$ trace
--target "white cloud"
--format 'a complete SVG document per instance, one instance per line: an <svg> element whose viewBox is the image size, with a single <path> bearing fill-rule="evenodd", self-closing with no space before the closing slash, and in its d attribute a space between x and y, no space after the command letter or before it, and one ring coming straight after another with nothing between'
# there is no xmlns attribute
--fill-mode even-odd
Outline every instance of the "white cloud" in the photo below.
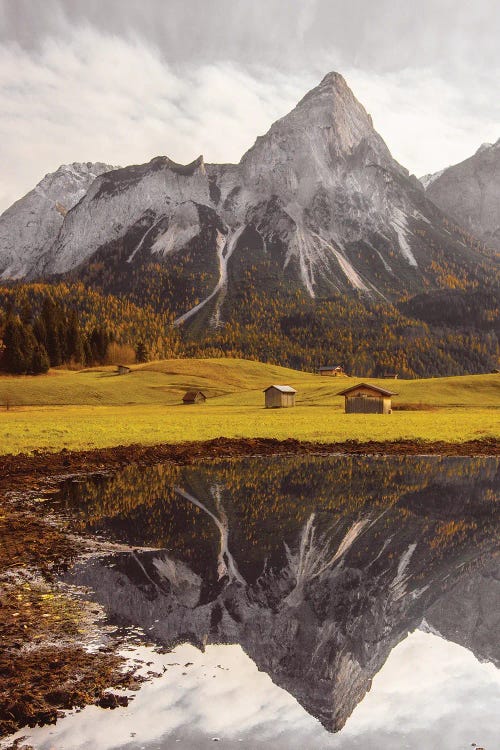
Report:
<svg viewBox="0 0 500 750"><path fill-rule="evenodd" d="M77 161L102 161L113 164L141 163L163 153L180 162L190 162L202 152L207 161L237 161L259 133L265 132L272 121L286 112L303 93L303 82L278 75L260 79L228 63L210 64L174 71L155 50L138 41L131 41L101 34L89 27L64 40L47 37L40 51L28 53L16 46L0 47L0 157L3 168L0 180L0 206L4 208L33 187L46 172L53 171L62 163Z"/></svg>
<svg viewBox="0 0 500 750"><path fill-rule="evenodd" d="M68 28L65 34L44 37L39 48L28 50L13 44L0 46L0 157L3 169L0 178L0 211L29 190L48 172L54 171L60 164L76 161L100 161L122 165L144 162L161 153L186 164L202 153L207 161L238 161L259 134L265 133L273 121L287 112L329 69L336 68L337 54L319 55L313 66L288 74L253 63L252 68L228 61L194 62L181 68L166 61L160 50L143 39L114 36L89 26ZM396 158L417 175L438 169L467 157L485 140L497 140L500 100L486 96L487 84L470 93L464 77L465 93L432 71L411 69L386 73L367 72L353 67L342 71L354 91L374 117L374 123ZM302 33L307 33L316 1L310 0L304 6L300 22Z"/></svg>
<svg viewBox="0 0 500 750"><path fill-rule="evenodd" d="M393 155L400 163L418 176L441 169L471 156L484 141L495 142L500 136L500 102L499 98L484 100L484 91L495 85L492 81L469 93L469 82L463 78L463 89L442 78L434 70L409 68L394 73L376 74L353 69L344 73L357 96L373 117L375 127L385 139Z"/></svg>

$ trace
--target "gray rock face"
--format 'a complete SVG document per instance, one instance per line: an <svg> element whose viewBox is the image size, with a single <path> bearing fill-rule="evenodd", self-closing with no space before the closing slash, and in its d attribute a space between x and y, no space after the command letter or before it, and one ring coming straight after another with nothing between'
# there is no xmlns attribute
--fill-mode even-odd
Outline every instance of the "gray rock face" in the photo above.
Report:
<svg viewBox="0 0 500 750"><path fill-rule="evenodd" d="M426 613L427 620L442 636L459 644L472 651L483 661L490 661L500 668L500 564L498 559L493 558L456 585L448 594L436 602Z"/></svg>
<svg viewBox="0 0 500 750"><path fill-rule="evenodd" d="M427 183L423 180L427 195L437 206L470 232L478 237L493 249L500 249L500 140L493 144L483 144L474 155L459 164L451 166L431 178L430 182L426 176Z"/></svg>
<svg viewBox="0 0 500 750"><path fill-rule="evenodd" d="M292 112L275 123L234 166L204 165L202 157L184 168L163 156L141 167L131 167L100 177L79 205L69 214L56 241L35 269L44 274L68 272L103 246L121 237L148 212L152 217L128 259L130 263L139 251L147 251L162 258L181 251L203 228L196 206L203 206L215 213L221 225L220 243L212 249L220 258L221 277L234 248L231 241L249 225L256 227L265 248L278 237L283 247L281 266L290 268L312 297L320 290L349 288L372 294L377 291L367 274L353 263L347 245L367 241L367 251L386 274L398 275L399 263L412 276L421 276L412 242L412 222L422 220L410 194L417 191L406 170L393 160L382 138L373 130L372 120L339 74L331 73L301 100ZM388 256L396 257L392 270ZM191 204L189 211L180 207Z"/></svg>
<svg viewBox="0 0 500 750"><path fill-rule="evenodd" d="M158 157L146 165L129 167L104 174L92 184L81 203L66 217L58 237L50 249L37 265L37 270L44 275L69 271L86 259L91 257L98 248L124 235L131 226L141 219L146 211L155 218L137 245L137 251L147 242L152 253L161 255L178 250L200 231L195 203L210 204L208 181L202 157L186 167L176 164L166 157Z"/></svg>
<svg viewBox="0 0 500 750"><path fill-rule="evenodd" d="M47 246L53 243L58 234L69 211L81 200L96 177L115 168L106 164L89 162L61 165L56 172L46 175L35 188L5 211L0 217L0 279L16 279L25 277L31 272L35 263Z"/></svg>

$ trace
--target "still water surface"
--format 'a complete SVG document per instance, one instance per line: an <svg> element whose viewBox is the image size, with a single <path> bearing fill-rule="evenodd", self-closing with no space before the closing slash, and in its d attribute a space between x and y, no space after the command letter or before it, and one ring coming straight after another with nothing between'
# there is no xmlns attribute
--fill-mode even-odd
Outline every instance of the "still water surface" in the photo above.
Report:
<svg viewBox="0 0 500 750"><path fill-rule="evenodd" d="M216 741L228 748L339 748L343 750L466 749L474 743L489 750L500 749L500 475L498 458L310 456L217 461L191 467L130 467L115 475L66 482L55 501L59 511L69 515L76 530L133 546L131 551L81 562L68 575L68 581L91 588L93 598L103 605L113 626L139 628L140 638L168 648L162 655L140 645L139 651L162 676L145 685L126 709L108 712L92 707L61 721L57 726L30 732L31 743L38 749L122 748L133 749L203 748Z"/></svg>

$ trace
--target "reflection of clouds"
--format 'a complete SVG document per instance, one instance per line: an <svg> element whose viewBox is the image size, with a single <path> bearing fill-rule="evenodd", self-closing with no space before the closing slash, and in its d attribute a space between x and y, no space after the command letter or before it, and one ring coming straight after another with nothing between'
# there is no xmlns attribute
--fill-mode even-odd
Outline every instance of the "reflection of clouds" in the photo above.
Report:
<svg viewBox="0 0 500 750"><path fill-rule="evenodd" d="M500 730L498 707L500 703L500 672L490 664L481 664L465 649L431 634L416 631L395 648L380 673L374 678L372 690L355 710L344 730L337 735L331 735L288 694L277 686L247 657L239 646L209 646L204 653L187 644L166 655L153 654L148 648L137 649L142 659L155 662L148 668L160 671L166 664L167 674L145 685L127 708L112 712L91 707L62 721L55 727L39 728L28 733L36 750L84 750L91 747L95 750L115 750L127 747L166 750L179 738L178 746L195 750L202 747L214 736L220 737L225 747L254 748L262 744L275 750L298 750L302 748L338 748L344 750L421 750L424 746L452 750L477 742L489 750L494 750Z"/></svg>
<svg viewBox="0 0 500 750"><path fill-rule="evenodd" d="M491 664L480 664L472 653L462 647L431 634L416 631L395 648L381 671L373 680L372 690L355 710L343 733L347 742L352 737L372 736L374 732L384 738L384 749L400 748L404 730L416 738L408 747L419 747L419 742L440 740L440 750L451 750L474 741L492 747L491 743L496 742L500 732L500 672Z"/></svg>

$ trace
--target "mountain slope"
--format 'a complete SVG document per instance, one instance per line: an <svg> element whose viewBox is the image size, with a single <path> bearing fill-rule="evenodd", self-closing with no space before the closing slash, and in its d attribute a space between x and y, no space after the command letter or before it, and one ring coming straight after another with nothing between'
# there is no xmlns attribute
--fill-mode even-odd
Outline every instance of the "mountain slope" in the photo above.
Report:
<svg viewBox="0 0 500 750"><path fill-rule="evenodd" d="M58 233L68 212L81 200L96 177L114 168L106 164L89 162L61 165L55 173L48 174L25 196L16 202L0 216L0 278L7 279L23 278L30 273L36 260L48 245L52 244Z"/></svg>
<svg viewBox="0 0 500 750"><path fill-rule="evenodd" d="M394 297L442 285L448 276L458 285L477 277L478 255L426 197L420 183L392 158L386 144L373 128L372 120L339 74L330 73L287 115L276 122L235 165L205 165L201 157L185 168L162 156L146 165L131 167L105 174L94 183L83 200L67 216L56 242L36 265L35 273L44 275L69 272L79 264L88 280L88 268L97 261L99 269L113 267L112 292L132 290L133 267L158 262L174 283L170 301L180 324L198 317L217 325L221 320L223 303L250 267L258 266L262 286L272 292L281 282L288 288L305 288L311 297L329 296L334 293L359 293L374 297Z"/></svg>
<svg viewBox="0 0 500 750"><path fill-rule="evenodd" d="M420 183L393 159L385 143L373 127L372 120L339 74L330 72L290 113L273 124L236 165L205 164L201 156L188 166L177 165L167 157L157 157L147 164L112 170L102 164L95 180L88 179L74 198L65 197L66 216L48 210L38 224L43 230L34 231L25 212L13 207L1 217L0 254L4 278L39 277L70 274L109 291L146 296L154 276L159 295L181 323L216 326L229 317L242 280L251 269L259 287L273 294L277 288L304 289L311 298L348 293L387 300L449 285L463 287L484 277L491 262L427 197Z"/></svg>
<svg viewBox="0 0 500 750"><path fill-rule="evenodd" d="M458 164L449 167L441 172L423 179L428 197L439 207L487 245L494 249L500 249L500 140L493 144L483 144L473 156Z"/></svg>

